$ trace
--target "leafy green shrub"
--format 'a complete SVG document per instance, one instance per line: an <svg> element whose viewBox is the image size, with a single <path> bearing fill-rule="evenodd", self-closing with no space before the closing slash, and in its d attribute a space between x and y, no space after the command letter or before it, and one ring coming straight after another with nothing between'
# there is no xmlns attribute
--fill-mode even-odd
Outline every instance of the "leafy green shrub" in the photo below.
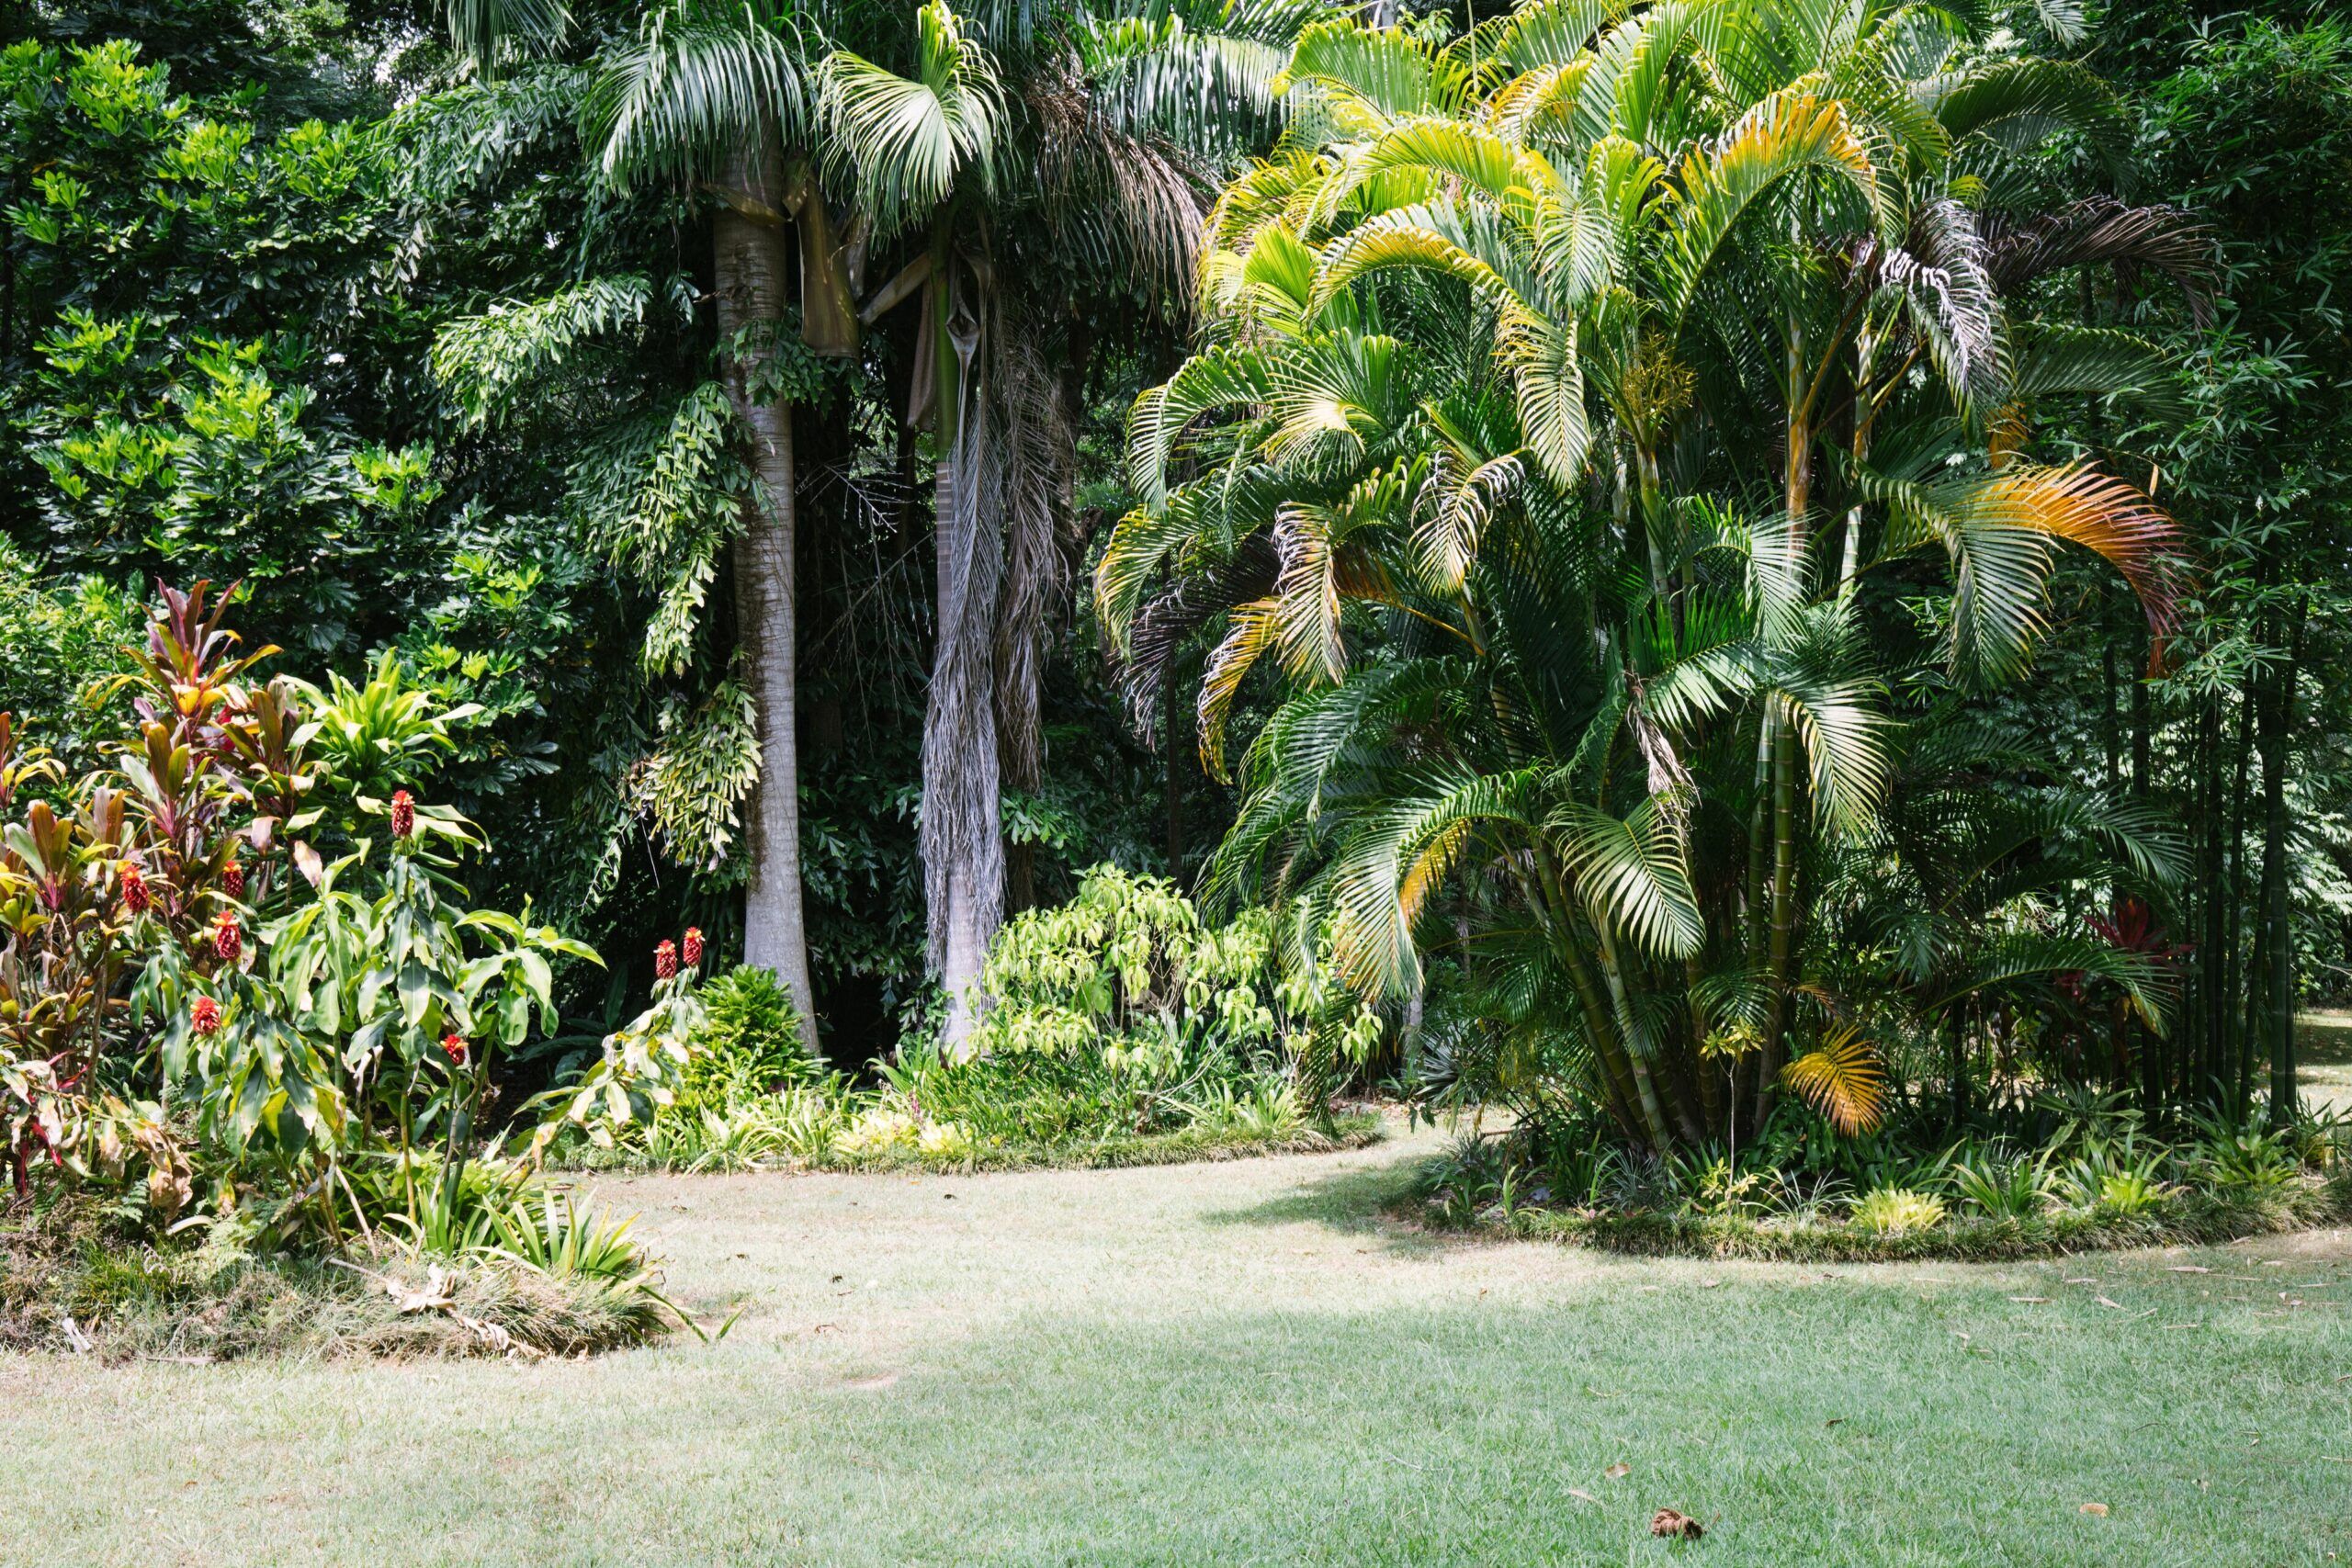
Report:
<svg viewBox="0 0 2352 1568"><path fill-rule="evenodd" d="M2045 1168L2039 1161L2014 1159L2004 1162L1988 1157L1978 1161L1955 1163L1951 1180L1960 1196L1975 1209L1990 1218L2023 1220L2041 1213L2050 1200L2050 1183Z"/></svg>
<svg viewBox="0 0 2352 1568"><path fill-rule="evenodd" d="M2128 1149L2095 1147L2068 1164L2056 1175L2055 1189L2068 1204L2076 1210L2129 1217L2149 1213L2176 1190L2158 1176L2165 1156L2161 1151L2135 1157Z"/></svg>
<svg viewBox="0 0 2352 1568"><path fill-rule="evenodd" d="M1901 1235L1928 1230L1943 1223L1947 1207L1940 1198L1903 1188L1880 1187L1868 1191L1855 1203L1849 1219L1859 1228L1879 1235Z"/></svg>
<svg viewBox="0 0 2352 1568"><path fill-rule="evenodd" d="M729 1111L767 1099L786 1087L806 1084L821 1074L821 1067L802 1041L801 1021L786 989L771 970L745 964L711 978L699 988L704 1018L689 1037L694 1057L684 1071L675 1102L680 1109Z"/></svg>
<svg viewBox="0 0 2352 1568"><path fill-rule="evenodd" d="M1166 879L1133 875L1106 864L1087 872L1073 900L1055 908L1026 911L1006 923L992 944L980 980L990 1004L961 1055L1095 1057L1113 1069L1132 1068L1142 1076L1170 1077L1205 1048L1241 1054L1273 1043L1278 1023L1272 1002L1270 919L1261 911L1221 930L1204 927L1193 905Z"/></svg>
<svg viewBox="0 0 2352 1568"><path fill-rule="evenodd" d="M2235 1129L2218 1123L2207 1123L2191 1158L2206 1183L2218 1188L2270 1190L2285 1186L2300 1174L2302 1162L2293 1147L2293 1133L2289 1129L2267 1132Z"/></svg>

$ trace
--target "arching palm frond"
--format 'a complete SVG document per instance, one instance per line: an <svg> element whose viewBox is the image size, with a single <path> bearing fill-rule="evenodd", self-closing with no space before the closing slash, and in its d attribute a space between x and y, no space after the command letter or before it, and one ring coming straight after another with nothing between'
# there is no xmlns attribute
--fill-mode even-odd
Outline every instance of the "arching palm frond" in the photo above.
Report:
<svg viewBox="0 0 2352 1568"><path fill-rule="evenodd" d="M2041 276L2076 265L2108 265L2125 272L2145 265L2164 275L2183 291L2200 326L2211 317L2213 236L2187 211L2168 206L2132 206L2110 195L2088 197L2019 225L1996 218L1987 223L1988 270L2004 294L2016 294Z"/></svg>
<svg viewBox="0 0 2352 1568"><path fill-rule="evenodd" d="M1492 776L1449 769L1419 774L1360 817L1327 875L1335 959L1349 985L1368 997L1402 997L1417 983L1421 970L1411 931L1429 892L1441 883L1479 824L1493 821L1524 823L1523 796L1535 777L1532 770Z"/></svg>
<svg viewBox="0 0 2352 1568"><path fill-rule="evenodd" d="M2158 1035L2165 1033L2165 1015L2177 984L2169 967L2151 955L2086 937L2016 931L1993 941L1925 1007L1931 1013L1939 1013L1968 997L1996 991L2018 983L2064 975L2093 976L2120 987L2143 1021Z"/></svg>
<svg viewBox="0 0 2352 1568"><path fill-rule="evenodd" d="M1883 488L1895 509L1886 545L1892 553L1936 539L1951 559L1954 585L1951 650L1955 667L1989 681L2007 680L2021 671L2047 621L2046 591L2052 542L2064 540L2091 549L2113 565L2137 594L2151 630L2152 662L2159 660L2178 616L2180 529L2133 487L2087 468L2048 468L2018 465L1971 479Z"/></svg>
<svg viewBox="0 0 2352 1568"><path fill-rule="evenodd" d="M1660 284L1663 314L1671 321L1681 319L1741 217L1774 186L1807 171L1819 170L1844 177L1873 213L1883 217L1889 195L1870 155L1848 122L1842 106L1802 91L1776 96L1755 107L1715 143L1695 149L1676 172L1676 186L1667 210Z"/></svg>
<svg viewBox="0 0 2352 1568"><path fill-rule="evenodd" d="M1005 129L1005 101L995 62L976 39L967 38L959 17L941 0L930 0L916 12L915 74L902 77L851 51L836 51L824 64L819 108L831 134L833 162L854 174L860 206L881 235L929 218L967 175L989 185Z"/></svg>
<svg viewBox="0 0 2352 1568"><path fill-rule="evenodd" d="M1576 880L1593 919L1605 921L1657 957L1679 959L1696 953L1705 937L1682 846L1668 815L1652 797L1623 819L1589 805L1572 802L1558 807L1546 818L1545 828L1558 838L1564 866Z"/></svg>
<svg viewBox="0 0 2352 1568"><path fill-rule="evenodd" d="M483 75L492 74L502 58L509 52L540 52L551 48L567 35L571 25L571 6L564 0L444 0L444 21L450 39Z"/></svg>
<svg viewBox="0 0 2352 1568"><path fill-rule="evenodd" d="M1462 67L1401 28L1371 29L1348 19L1318 21L1300 32L1287 70L1272 84L1273 92L1287 93L1299 85L1310 85L1330 101L1339 123L1353 131L1374 131L1396 119L1421 114L1458 114L1468 103L1469 78Z"/></svg>
<svg viewBox="0 0 2352 1568"><path fill-rule="evenodd" d="M607 51L582 111L582 132L605 180L624 191L641 182L714 177L741 157L743 146L775 140L791 146L807 139L813 92L803 75L808 46L792 12L769 0L671 0L650 11L631 39Z"/></svg>
<svg viewBox="0 0 2352 1568"><path fill-rule="evenodd" d="M2074 62L2027 58L1998 61L1976 69L1942 86L1932 98L1933 110L1957 148L1970 138L1982 138L2011 154L2030 152L2062 130L2081 135L2091 152L2111 171L2122 171L2128 155L2130 132L2120 104L2111 88L2087 68Z"/></svg>

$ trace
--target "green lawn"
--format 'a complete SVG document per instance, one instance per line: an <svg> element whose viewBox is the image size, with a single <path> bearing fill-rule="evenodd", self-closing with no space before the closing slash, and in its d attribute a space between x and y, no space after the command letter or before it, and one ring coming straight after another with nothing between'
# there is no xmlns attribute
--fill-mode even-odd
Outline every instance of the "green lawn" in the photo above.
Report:
<svg viewBox="0 0 2352 1568"><path fill-rule="evenodd" d="M2340 1111L2352 1110L2352 1011L2342 1010L2303 1011L2297 1018L2299 1087L2307 1102Z"/></svg>
<svg viewBox="0 0 2352 1568"><path fill-rule="evenodd" d="M97 1366L54 1359L0 1360L0 1562L271 1564L1541 1562L2284 1564L2352 1559L2352 1239L2337 1231L2200 1252L2103 1256L2037 1266L1814 1268L1621 1260L1540 1244L1448 1243L1385 1229L1374 1213L1427 1138L1347 1154L1179 1168L968 1177L728 1177L607 1180L605 1195L642 1212L687 1300L751 1303L731 1337L569 1364ZM1706 1540L1671 1548L1645 1533L1661 1505L1700 1517Z"/></svg>

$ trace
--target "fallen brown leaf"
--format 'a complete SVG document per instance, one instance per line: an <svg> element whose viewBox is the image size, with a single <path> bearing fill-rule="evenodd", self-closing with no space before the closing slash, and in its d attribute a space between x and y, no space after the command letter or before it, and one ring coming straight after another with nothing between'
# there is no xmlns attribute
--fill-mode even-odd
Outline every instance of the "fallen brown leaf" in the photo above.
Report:
<svg viewBox="0 0 2352 1568"><path fill-rule="evenodd" d="M2120 1303L2115 1302L2102 1293L2094 1298L2098 1304L2116 1310L2125 1310Z"/></svg>
<svg viewBox="0 0 2352 1568"><path fill-rule="evenodd" d="M2201 1266L2173 1266L2168 1268L2167 1271L2188 1274L2209 1274L2213 1271L2209 1268Z"/></svg>
<svg viewBox="0 0 2352 1568"><path fill-rule="evenodd" d="M1673 1508L1662 1506L1654 1517L1650 1526L1653 1536L1695 1540L1702 1536L1703 1530L1699 1521Z"/></svg>
<svg viewBox="0 0 2352 1568"><path fill-rule="evenodd" d="M1622 1479L1630 1474L1630 1465L1623 1462L1616 1462L1609 1466L1604 1472L1606 1477L1612 1480Z"/></svg>
<svg viewBox="0 0 2352 1568"><path fill-rule="evenodd" d="M1568 1495L1583 1502L1598 1505L1601 1501L1598 1496L1583 1489L1572 1486L1567 1489Z"/></svg>
<svg viewBox="0 0 2352 1568"><path fill-rule="evenodd" d="M2079 1512L2084 1515L2097 1517L2107 1517L2109 1511L2106 1505L2098 1503L2086 1503L2080 1506Z"/></svg>
<svg viewBox="0 0 2352 1568"><path fill-rule="evenodd" d="M2013 1303L2023 1304L2045 1304L2049 1298L2038 1296L2014 1296L2007 1299Z"/></svg>

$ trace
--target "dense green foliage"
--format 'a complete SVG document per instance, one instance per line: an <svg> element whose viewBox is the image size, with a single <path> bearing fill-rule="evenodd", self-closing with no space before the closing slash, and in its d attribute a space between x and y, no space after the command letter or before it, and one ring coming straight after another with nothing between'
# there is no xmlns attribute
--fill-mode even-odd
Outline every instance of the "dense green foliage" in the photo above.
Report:
<svg viewBox="0 0 2352 1568"><path fill-rule="evenodd" d="M661 3L277 8L226 0L74 7L37 0L0 18L0 705L12 736L9 1100L18 1179L108 1120L341 1225L319 1173L397 1146L403 1223L424 1223L408 1162L431 1139L454 1201L471 1142L656 1163L963 1161L1321 1122L1341 1074L1519 1113L1531 1170L1608 1131L1627 1159L1809 1160L1819 1145L2023 1139L2050 1092L2118 1092L2168 1139L2197 1117L2296 1127L2293 1010L2352 973L2343 592L2352 355L2334 284L2352 257L2352 34L2316 12L1740 0L1351 12L1300 0L1117 0L1037 7ZM182 700L141 660L153 594L209 580L268 658L160 752L124 728L132 690L162 716ZM219 761L200 831L148 868L180 903L135 940L109 901L177 829L122 838L105 804L174 794L175 747ZM229 854L251 858L250 962L216 974L201 952ZM463 900L435 851L385 852L379 803L430 781L426 837L470 858ZM696 924L710 961L595 964ZM159 1205L211 1204L163 1153ZM485 1045L456 1073L436 1055L445 1023ZM227 1027L186 1037L200 993Z"/></svg>

